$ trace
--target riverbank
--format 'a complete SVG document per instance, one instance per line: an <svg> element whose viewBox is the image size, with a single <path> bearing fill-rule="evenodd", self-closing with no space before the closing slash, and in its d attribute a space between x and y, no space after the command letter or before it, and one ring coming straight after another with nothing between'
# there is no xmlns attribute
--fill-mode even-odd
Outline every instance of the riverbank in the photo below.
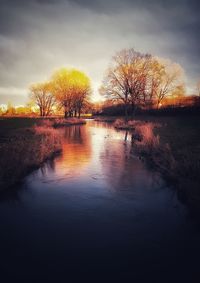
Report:
<svg viewBox="0 0 200 283"><path fill-rule="evenodd" d="M11 132L10 131L8 135L1 138L0 145L0 153L1 157L0 162L0 186L1 190L3 190L13 186L21 180L30 172L40 167L44 161L53 157L57 153L61 151L61 140L55 129L53 129L40 126L33 127L35 128L19 129Z"/></svg>
<svg viewBox="0 0 200 283"><path fill-rule="evenodd" d="M85 124L85 121L80 119L52 119L10 118L5 119L1 118L0 123L0 190L3 190L13 186L21 180L29 173L35 169L39 168L46 160L51 158L62 150L60 133L56 129L55 127Z"/></svg>
<svg viewBox="0 0 200 283"><path fill-rule="evenodd" d="M84 119L74 118L68 118L66 119L62 118L59 118L55 119L51 119L47 120L47 123L49 123L49 125L56 128L57 127L69 126L76 125L82 125L86 124L86 121Z"/></svg>
<svg viewBox="0 0 200 283"><path fill-rule="evenodd" d="M162 117L140 116L135 118L135 121L129 121L128 125L123 125L118 119L115 124L115 128L129 130L133 131L133 141L132 152L139 154L140 157L147 161L147 164L159 171L162 174L166 181L176 189L181 200L189 205L191 209L200 212L200 150L200 146L199 142L200 138L200 117Z"/></svg>

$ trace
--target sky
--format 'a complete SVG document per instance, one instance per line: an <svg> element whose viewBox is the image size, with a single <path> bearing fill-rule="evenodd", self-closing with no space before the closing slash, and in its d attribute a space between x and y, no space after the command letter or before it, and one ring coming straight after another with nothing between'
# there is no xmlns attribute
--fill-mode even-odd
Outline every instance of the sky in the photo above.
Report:
<svg viewBox="0 0 200 283"><path fill-rule="evenodd" d="M150 53L156 56L167 58L180 64L185 70L186 81L189 92L193 92L196 82L200 77L200 67L199 63L200 53L200 19L199 15L200 1L194 0L120 0L0 0L0 104L11 101L16 105L27 103L29 92L28 88L31 83L47 80L53 72L61 67L73 67L85 72L91 79L94 92L92 100L99 100L98 89L111 59L116 52L124 48L133 48L138 51Z"/></svg>

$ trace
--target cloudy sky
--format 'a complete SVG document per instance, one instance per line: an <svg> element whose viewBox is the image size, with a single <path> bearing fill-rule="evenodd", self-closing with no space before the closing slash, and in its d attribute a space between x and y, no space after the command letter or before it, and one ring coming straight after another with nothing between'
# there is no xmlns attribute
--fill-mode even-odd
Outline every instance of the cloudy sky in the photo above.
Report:
<svg viewBox="0 0 200 283"><path fill-rule="evenodd" d="M199 37L200 23L199 11L200 5L198 0L122 0L14 0L0 0L0 103L6 103L10 101L17 105L27 102L29 84L35 82L48 79L52 72L60 67L74 67L86 72L91 78L94 91L94 97L98 99L98 88L102 80L105 71L113 54L123 48L133 47L138 51L151 53L151 54L168 58L182 65L185 70L188 88L191 92L196 81L200 76L200 67L199 63L200 51L200 41Z"/></svg>

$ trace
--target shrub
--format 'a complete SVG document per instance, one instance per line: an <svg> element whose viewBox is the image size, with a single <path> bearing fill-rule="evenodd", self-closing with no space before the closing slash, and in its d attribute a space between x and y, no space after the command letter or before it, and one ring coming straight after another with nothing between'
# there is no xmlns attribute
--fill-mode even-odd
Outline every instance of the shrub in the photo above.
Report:
<svg viewBox="0 0 200 283"><path fill-rule="evenodd" d="M53 123L54 122L49 119L46 119L42 120L39 124L39 126L44 127L52 127Z"/></svg>
<svg viewBox="0 0 200 283"><path fill-rule="evenodd" d="M159 136L154 134L154 130L155 124L151 123L138 123L140 124L135 124L134 133L133 131L132 138L132 142L135 143L135 148L137 148L137 152L139 152L145 154L152 154L152 151L158 151L160 146L159 140Z"/></svg>
<svg viewBox="0 0 200 283"><path fill-rule="evenodd" d="M85 120L76 118L68 118L66 119L62 118L58 118L53 121L53 126L56 127L62 126L77 125L84 124L86 123Z"/></svg>

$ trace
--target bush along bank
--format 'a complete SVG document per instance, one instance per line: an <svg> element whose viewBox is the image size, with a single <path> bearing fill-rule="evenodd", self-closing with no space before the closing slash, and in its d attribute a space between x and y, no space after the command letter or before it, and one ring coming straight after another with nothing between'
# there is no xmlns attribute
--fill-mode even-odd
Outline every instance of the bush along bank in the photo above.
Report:
<svg viewBox="0 0 200 283"><path fill-rule="evenodd" d="M59 118L49 119L45 119L40 122L40 125L46 127L55 127L53 128L61 127L77 125L82 125L86 124L86 121L83 119L81 119L73 117L74 118Z"/></svg>

